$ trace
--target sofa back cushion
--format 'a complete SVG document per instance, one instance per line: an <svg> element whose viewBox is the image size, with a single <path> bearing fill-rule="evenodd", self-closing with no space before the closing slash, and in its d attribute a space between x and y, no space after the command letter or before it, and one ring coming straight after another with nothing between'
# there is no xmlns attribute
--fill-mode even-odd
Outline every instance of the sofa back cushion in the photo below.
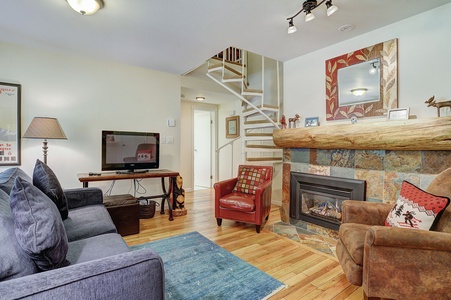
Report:
<svg viewBox="0 0 451 300"><path fill-rule="evenodd" d="M14 222L11 214L9 200L9 195L0 188L0 281L7 280L33 274L39 272L33 261L29 258L19 245L14 232Z"/></svg>
<svg viewBox="0 0 451 300"><path fill-rule="evenodd" d="M44 271L66 266L70 263L66 259L68 248L68 242L64 226L59 212L55 204L41 191L32 184L17 177L10 194L10 203L11 211L14 221L15 234L20 246L25 252L35 263L39 269Z"/></svg>
<svg viewBox="0 0 451 300"><path fill-rule="evenodd" d="M426 191L429 193L436 195L443 196L447 197L451 199L451 167L436 176L429 186ZM451 233L451 204L447 207L438 221L431 229L432 230L444 232Z"/></svg>
<svg viewBox="0 0 451 300"><path fill-rule="evenodd" d="M14 184L15 179L16 177L20 177L30 182L31 182L31 178L24 171L17 167L13 167L15 168L10 168L2 172L0 172L0 189L4 191L8 194L9 194Z"/></svg>
<svg viewBox="0 0 451 300"><path fill-rule="evenodd" d="M61 215L62 220L67 219L68 215L68 206L66 197L62 188L54 172L45 164L41 161L37 159L33 173L33 184L37 187L53 201L56 205Z"/></svg>

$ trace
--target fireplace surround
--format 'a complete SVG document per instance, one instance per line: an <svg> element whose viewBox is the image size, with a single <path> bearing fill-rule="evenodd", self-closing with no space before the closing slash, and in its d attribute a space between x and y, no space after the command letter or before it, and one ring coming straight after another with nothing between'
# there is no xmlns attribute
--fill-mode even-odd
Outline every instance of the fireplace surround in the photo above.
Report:
<svg viewBox="0 0 451 300"><path fill-rule="evenodd" d="M337 231L341 223L341 207L342 201L351 199L356 200L365 201L366 182L362 180L312 174L300 172L290 172L290 218L297 220L301 220Z"/></svg>

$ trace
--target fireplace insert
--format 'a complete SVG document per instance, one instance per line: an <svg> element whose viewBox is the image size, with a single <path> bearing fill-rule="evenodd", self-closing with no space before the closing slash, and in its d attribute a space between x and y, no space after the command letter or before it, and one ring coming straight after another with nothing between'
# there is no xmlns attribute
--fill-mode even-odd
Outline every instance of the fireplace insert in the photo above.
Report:
<svg viewBox="0 0 451 300"><path fill-rule="evenodd" d="M361 180L296 172L291 172L290 184L291 188L290 195L290 217L297 220L301 220L331 229L338 230L341 223L341 207L342 201L351 199L365 201L366 182Z"/></svg>

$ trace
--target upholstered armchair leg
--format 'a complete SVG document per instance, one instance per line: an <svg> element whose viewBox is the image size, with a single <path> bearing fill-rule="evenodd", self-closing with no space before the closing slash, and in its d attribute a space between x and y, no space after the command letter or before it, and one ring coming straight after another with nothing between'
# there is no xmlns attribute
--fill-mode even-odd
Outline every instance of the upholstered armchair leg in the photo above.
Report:
<svg viewBox="0 0 451 300"><path fill-rule="evenodd" d="M222 225L222 219L221 218L217 218L217 225L220 226Z"/></svg>
<svg viewBox="0 0 451 300"><path fill-rule="evenodd" d="M256 225L256 232L259 233L260 233L261 227L261 225Z"/></svg>

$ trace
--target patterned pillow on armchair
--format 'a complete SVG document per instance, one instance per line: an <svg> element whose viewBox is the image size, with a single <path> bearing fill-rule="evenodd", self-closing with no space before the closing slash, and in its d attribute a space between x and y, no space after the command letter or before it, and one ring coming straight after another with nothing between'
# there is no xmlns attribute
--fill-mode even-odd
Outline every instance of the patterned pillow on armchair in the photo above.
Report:
<svg viewBox="0 0 451 300"><path fill-rule="evenodd" d="M265 181L266 175L267 170L262 168L258 168L246 166L240 166L239 169L237 182L232 192L237 192L249 194L255 194L257 187Z"/></svg>

